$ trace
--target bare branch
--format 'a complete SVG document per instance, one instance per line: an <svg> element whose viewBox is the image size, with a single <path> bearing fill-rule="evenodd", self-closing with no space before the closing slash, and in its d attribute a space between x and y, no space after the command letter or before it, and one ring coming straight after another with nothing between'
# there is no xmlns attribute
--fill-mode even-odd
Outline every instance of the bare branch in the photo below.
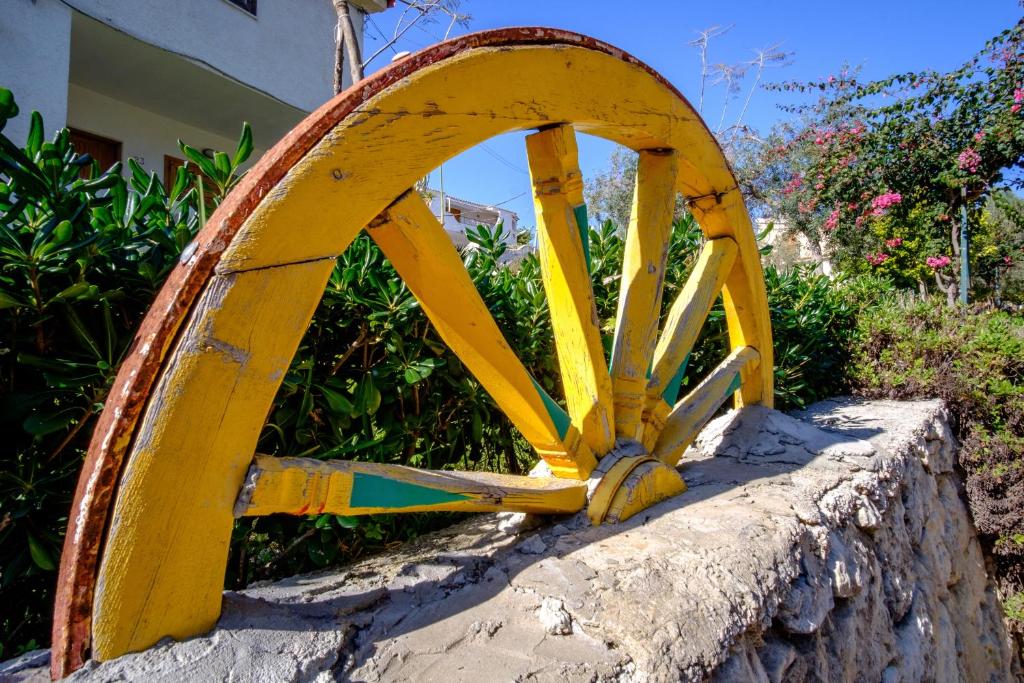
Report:
<svg viewBox="0 0 1024 683"><path fill-rule="evenodd" d="M389 49L394 50L394 45L414 26L423 31L423 25L435 22L440 15L448 17L448 24L443 39L447 39L456 25L467 26L471 15L459 13L461 0L401 0L402 10L398 17L392 36L389 40L378 30L385 42L368 58L360 64L364 69L385 51Z"/></svg>
<svg viewBox="0 0 1024 683"><path fill-rule="evenodd" d="M726 34L734 25L723 26L718 25L713 26L698 32L698 38L689 42L689 46L697 48L700 54L701 64L701 75L698 108L698 113L702 113L704 100L704 96L707 77L709 75L708 66L709 43L711 39Z"/></svg>
<svg viewBox="0 0 1024 683"><path fill-rule="evenodd" d="M720 63L712 66L712 70L716 75L712 85L725 84L725 96L719 123L716 129L716 134L720 134L724 127L724 122L730 101L736 97L748 67L744 64L724 64Z"/></svg>
<svg viewBox="0 0 1024 683"><path fill-rule="evenodd" d="M362 79L364 73L362 60L358 43L350 14L350 10L347 0L333 0L337 18L335 41L336 45L335 54L334 87L336 95L342 91L344 64L348 64L350 78L353 84Z"/></svg>
<svg viewBox="0 0 1024 683"><path fill-rule="evenodd" d="M780 50L781 43L777 43L767 47L755 50L755 57L746 63L748 67L756 68L754 80L748 92L743 106L734 126L738 127L742 125L742 121L748 108L753 95L761 79L765 69L771 67L784 67L792 63L793 53Z"/></svg>

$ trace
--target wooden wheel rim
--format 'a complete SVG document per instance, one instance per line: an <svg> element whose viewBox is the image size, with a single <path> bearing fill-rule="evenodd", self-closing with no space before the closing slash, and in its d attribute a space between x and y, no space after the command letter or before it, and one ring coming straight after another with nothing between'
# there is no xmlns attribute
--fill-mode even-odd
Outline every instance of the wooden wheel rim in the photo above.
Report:
<svg viewBox="0 0 1024 683"><path fill-rule="evenodd" d="M95 431L77 490L61 562L53 635L53 672L63 676L82 665L90 644L97 659L147 647L166 635L183 637L209 629L218 617L234 500L252 456L265 413L319 299L334 259L359 231L425 173L461 151L500 133L570 122L578 130L617 141L636 150L675 149L680 155L676 188L685 195L707 238L734 239L739 254L722 287L732 349L755 348L761 357L755 371L744 370L738 403L772 403L772 366L766 295L753 231L734 178L714 138L682 96L651 69L612 46L575 34L552 29L521 28L474 33L424 50L359 83L318 109L266 154L210 220L159 293L120 372ZM203 468L212 454L217 460L196 487L167 484L187 459ZM221 310L246 310L248 318L196 317L215 299ZM155 538L138 533L143 520L162 520L166 533ZM201 358L190 365L179 358L188 349L219 359L222 373ZM145 500L157 481L166 493L141 508L123 502ZM183 400L202 403L203 411L186 417L178 408ZM199 443L193 438L207 418L219 426ZM146 542L160 546L160 562L144 559ZM196 526L196 506L202 507L203 524ZM247 338L249 347L223 340ZM196 382L206 380L206 388L196 395Z"/></svg>

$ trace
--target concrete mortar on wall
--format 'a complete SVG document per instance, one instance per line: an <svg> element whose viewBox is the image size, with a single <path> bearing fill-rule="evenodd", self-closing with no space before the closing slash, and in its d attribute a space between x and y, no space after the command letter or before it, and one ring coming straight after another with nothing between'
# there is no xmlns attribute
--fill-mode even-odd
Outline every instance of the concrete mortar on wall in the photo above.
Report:
<svg viewBox="0 0 1024 683"><path fill-rule="evenodd" d="M795 417L756 407L725 415L710 424L683 460L689 492L645 511L622 525L592 528L583 515L557 519L483 515L379 557L336 570L226 593L223 618L211 633L180 643L167 641L149 650L85 668L73 681L151 680L324 681L342 680L545 681L804 681L1003 681L1018 678L1020 671L953 468L955 444L940 402L826 401ZM7 665L11 680L43 680L45 669Z"/></svg>

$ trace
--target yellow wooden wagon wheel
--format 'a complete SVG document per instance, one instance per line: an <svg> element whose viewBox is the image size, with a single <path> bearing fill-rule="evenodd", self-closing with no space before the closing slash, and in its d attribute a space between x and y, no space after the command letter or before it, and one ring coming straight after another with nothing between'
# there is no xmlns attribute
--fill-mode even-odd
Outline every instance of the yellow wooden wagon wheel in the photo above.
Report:
<svg viewBox="0 0 1024 683"><path fill-rule="evenodd" d="M316 111L269 152L213 216L161 290L120 373L94 435L76 496L62 560L54 627L53 674L66 675L91 657L103 660L150 646L166 635L181 639L210 629L219 616L230 534L236 515L445 510L587 511L594 523L616 521L685 488L673 465L700 428L731 394L737 404L772 403L772 349L764 285L754 235L736 183L715 140L686 100L651 69L615 48L580 35L529 27L472 34L426 49L360 82ZM383 465L256 456L254 451L263 421L338 257L364 227L383 250L445 340L549 466L552 477L527 477L419 470ZM506 343L472 284L451 241L422 200L408 188L439 164L478 143L511 130L537 130L527 137L542 265L567 407L566 413L536 384ZM601 136L639 151L639 167L611 359L602 350L586 258L586 220L574 130ZM660 301L675 193L682 192L707 238L695 268L658 336ZM678 403L680 370L718 293L722 292L732 353Z"/></svg>

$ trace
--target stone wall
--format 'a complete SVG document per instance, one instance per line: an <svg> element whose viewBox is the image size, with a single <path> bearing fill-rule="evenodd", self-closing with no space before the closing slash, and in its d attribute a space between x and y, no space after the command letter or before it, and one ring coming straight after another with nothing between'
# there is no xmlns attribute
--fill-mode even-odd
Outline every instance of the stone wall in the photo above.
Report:
<svg viewBox="0 0 1024 683"><path fill-rule="evenodd" d="M87 668L73 678L88 681L274 680L605 681L719 680L724 681L999 681L1016 679L1019 671L953 469L955 445L940 403L836 401L820 403L796 418L757 407L731 413L713 422L687 454L683 471L690 490L617 526L591 528L582 515L549 521L512 516L479 516L383 557L372 558L336 572L304 576L225 595L225 612L211 634ZM40 669L26 669L12 677L24 680L42 674Z"/></svg>

